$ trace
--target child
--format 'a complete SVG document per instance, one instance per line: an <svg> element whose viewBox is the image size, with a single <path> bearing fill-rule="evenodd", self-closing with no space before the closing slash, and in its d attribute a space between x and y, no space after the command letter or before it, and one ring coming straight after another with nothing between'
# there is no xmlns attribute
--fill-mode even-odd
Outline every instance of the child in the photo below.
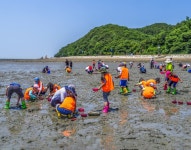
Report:
<svg viewBox="0 0 191 150"><path fill-rule="evenodd" d="M100 68L101 76L101 84L98 89L100 90L102 87L103 94L104 106L102 111L103 113L107 113L109 110L109 103L108 96L109 96L111 91L114 89L114 85L113 81L112 76L109 72L108 74L106 67L102 67Z"/></svg>
<svg viewBox="0 0 191 150"><path fill-rule="evenodd" d="M134 85L135 86L139 86L140 88L141 89L145 87L146 85L146 80L145 80L142 78L140 78L139 81L140 82Z"/></svg>
<svg viewBox="0 0 191 150"><path fill-rule="evenodd" d="M88 74L92 74L93 72L93 68L90 64L90 66L87 66L85 69L85 70Z"/></svg>
<svg viewBox="0 0 191 150"><path fill-rule="evenodd" d="M47 99L51 99L55 92L61 88L58 84L54 84L50 82L47 84L47 89L46 90L50 89L49 90L50 92L47 98Z"/></svg>
<svg viewBox="0 0 191 150"><path fill-rule="evenodd" d="M156 93L154 88L150 86L145 86L147 87L142 88L142 93L141 94L144 98L148 99L155 98L156 95L154 94Z"/></svg>
<svg viewBox="0 0 191 150"><path fill-rule="evenodd" d="M157 86L156 86L159 82L160 84L160 78L156 77L158 78L152 79L150 79L146 81L146 86L151 86L156 89L157 89Z"/></svg>
<svg viewBox="0 0 191 150"><path fill-rule="evenodd" d="M37 84L34 84L33 87L31 87L27 88L24 94L24 99L27 100L35 100L39 97L37 97L38 92L38 88L39 88Z"/></svg>
<svg viewBox="0 0 191 150"><path fill-rule="evenodd" d="M140 82L134 85L136 86L140 86L141 90L143 87L149 86L154 87L152 88L157 89L156 84L160 83L160 78L153 79L145 80L142 78L140 78L139 81Z"/></svg>
<svg viewBox="0 0 191 150"><path fill-rule="evenodd" d="M38 89L38 95L37 93L38 96L43 95L46 93L46 89L43 85L42 81L37 77L35 77L34 80L35 83L33 84L37 84L39 88Z"/></svg>
<svg viewBox="0 0 191 150"><path fill-rule="evenodd" d="M68 88L68 96L64 98L63 102L61 104L57 104L56 107L56 109L58 117L59 119L61 116L62 115L67 115L69 119L75 112L76 110L76 96L74 96L74 91L70 88Z"/></svg>
<svg viewBox="0 0 191 150"><path fill-rule="evenodd" d="M96 67L96 63L94 59L92 62L93 70L97 70Z"/></svg>
<svg viewBox="0 0 191 150"><path fill-rule="evenodd" d="M4 107L5 109L9 109L10 107L10 100L13 93L16 93L18 96L17 105L19 105L19 101L21 100L21 107L22 109L26 109L26 103L25 105L24 95L22 91L22 89L20 85L21 84L16 83L12 83L7 87L6 92L6 94L7 98L6 103Z"/></svg>
<svg viewBox="0 0 191 150"><path fill-rule="evenodd" d="M140 68L140 73L146 73L146 69L143 64Z"/></svg>
<svg viewBox="0 0 191 150"><path fill-rule="evenodd" d="M126 68L126 63L124 62L120 64L121 68L119 75L114 78L120 78L120 93L122 94L126 94L131 91L129 90L127 85L129 80L129 72L127 66Z"/></svg>
<svg viewBox="0 0 191 150"><path fill-rule="evenodd" d="M171 86L173 86L172 93L174 96L177 92L176 91L176 86L179 81L181 81L181 79L175 74L171 72L169 76L168 77L169 81L168 82L168 88L166 92L169 93L171 92Z"/></svg>
<svg viewBox="0 0 191 150"><path fill-rule="evenodd" d="M61 104L63 101L67 96L72 96L76 98L74 99L77 99L77 95L75 90L75 86L73 84L69 84L71 85L65 86L62 88L56 91L52 98L51 97L51 101L50 102L52 107L56 107L57 104ZM71 92L72 90L72 94Z"/></svg>
<svg viewBox="0 0 191 150"><path fill-rule="evenodd" d="M65 70L67 73L71 73L72 69L68 66L67 67L66 65Z"/></svg>
<svg viewBox="0 0 191 150"><path fill-rule="evenodd" d="M48 66L47 66L43 68L42 73L50 73L50 70Z"/></svg>

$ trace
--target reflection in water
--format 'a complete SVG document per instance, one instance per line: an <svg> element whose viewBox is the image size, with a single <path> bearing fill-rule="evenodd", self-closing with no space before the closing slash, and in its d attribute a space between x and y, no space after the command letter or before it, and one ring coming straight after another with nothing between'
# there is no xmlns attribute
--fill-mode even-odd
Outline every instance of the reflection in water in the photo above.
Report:
<svg viewBox="0 0 191 150"><path fill-rule="evenodd" d="M120 117L120 120L119 125L123 126L124 125L127 123L128 116L127 105L128 97L123 97L121 101L121 108L119 112L120 114L119 113Z"/></svg>
<svg viewBox="0 0 191 150"><path fill-rule="evenodd" d="M113 127L110 126L107 122L107 120L104 120L103 123L104 125L102 126L102 130L101 143L103 146L105 150L115 150L116 148L114 139L115 135L114 136L114 131Z"/></svg>
<svg viewBox="0 0 191 150"><path fill-rule="evenodd" d="M152 112L156 110L156 106L155 105L148 102L148 100L141 100L141 104L145 110L146 109L148 112Z"/></svg>
<svg viewBox="0 0 191 150"><path fill-rule="evenodd" d="M73 129L69 130L65 130L61 133L65 136L68 137L72 135L76 132L76 129Z"/></svg>
<svg viewBox="0 0 191 150"><path fill-rule="evenodd" d="M126 124L128 118L128 114L127 110L123 109L125 110L121 110L120 113L120 120L119 125L123 126L124 125Z"/></svg>
<svg viewBox="0 0 191 150"><path fill-rule="evenodd" d="M14 110L6 111L6 115L7 117L6 121L7 123L7 127L11 135L13 135L18 134L22 132L22 127L25 123L24 121L25 115L26 114L20 111L22 110L18 109L16 109Z"/></svg>
<svg viewBox="0 0 191 150"><path fill-rule="evenodd" d="M163 108L165 112L165 117L167 118L177 113L178 111L179 113L179 108L171 106L167 106L169 107L165 107Z"/></svg>

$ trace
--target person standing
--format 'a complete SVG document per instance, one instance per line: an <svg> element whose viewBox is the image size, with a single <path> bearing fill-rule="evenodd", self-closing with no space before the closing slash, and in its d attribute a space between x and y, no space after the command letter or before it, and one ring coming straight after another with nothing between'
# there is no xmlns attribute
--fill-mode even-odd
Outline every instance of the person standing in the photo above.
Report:
<svg viewBox="0 0 191 150"><path fill-rule="evenodd" d="M69 67L69 60L67 58L65 61L65 67Z"/></svg>
<svg viewBox="0 0 191 150"><path fill-rule="evenodd" d="M171 72L168 77L169 79L168 85L168 89L167 89L166 93L171 93L174 95L177 93L176 88L177 83L180 81L182 82L178 75L177 75L172 72ZM171 86L173 86L173 90L172 88L171 90ZM172 90L172 92L170 91Z"/></svg>
<svg viewBox="0 0 191 150"><path fill-rule="evenodd" d="M154 60L155 59L151 58L150 63L150 69L153 69L154 67Z"/></svg>
<svg viewBox="0 0 191 150"><path fill-rule="evenodd" d="M121 68L119 75L114 78L120 78L120 84L119 82L120 86L120 94L127 94L127 93L131 91L128 89L129 74L129 71L127 67L126 68L126 64L127 63L123 62L120 64Z"/></svg>
<svg viewBox="0 0 191 150"><path fill-rule="evenodd" d="M165 62L166 64L166 68L165 66L166 71L169 70L171 72L173 72L173 68L174 68L172 63L172 59L168 58L167 58Z"/></svg>
<svg viewBox="0 0 191 150"><path fill-rule="evenodd" d="M172 62L172 58L167 58L165 62L166 63L165 68L165 80L164 89L167 89L168 88L168 84L169 78L168 77L173 71L173 67L174 69Z"/></svg>
<svg viewBox="0 0 191 150"><path fill-rule="evenodd" d="M94 59L92 62L93 70L97 70L96 67L96 63Z"/></svg>
<svg viewBox="0 0 191 150"><path fill-rule="evenodd" d="M73 64L73 62L71 61L69 61L69 65L72 70Z"/></svg>
<svg viewBox="0 0 191 150"><path fill-rule="evenodd" d="M102 89L103 94L104 106L102 112L104 113L108 113L109 109L109 103L108 96L109 96L111 91L114 90L114 83L112 77L113 76L109 73L107 71L106 67L102 67L100 68L101 76L101 84L98 88L98 90Z"/></svg>

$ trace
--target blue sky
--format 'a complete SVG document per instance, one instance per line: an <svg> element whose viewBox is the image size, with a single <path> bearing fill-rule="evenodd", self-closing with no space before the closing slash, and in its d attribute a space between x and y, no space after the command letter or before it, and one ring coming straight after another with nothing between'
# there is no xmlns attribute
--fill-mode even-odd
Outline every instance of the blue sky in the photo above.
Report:
<svg viewBox="0 0 191 150"><path fill-rule="evenodd" d="M59 50L61 48L77 40L82 37L94 28L111 23L130 28L139 28L156 23L165 23L173 25L186 19L186 15L191 18L191 13L190 8L191 4L191 0L93 0L22 0L0 0L0 58L9 58L22 59L39 58L43 56L53 57Z"/></svg>

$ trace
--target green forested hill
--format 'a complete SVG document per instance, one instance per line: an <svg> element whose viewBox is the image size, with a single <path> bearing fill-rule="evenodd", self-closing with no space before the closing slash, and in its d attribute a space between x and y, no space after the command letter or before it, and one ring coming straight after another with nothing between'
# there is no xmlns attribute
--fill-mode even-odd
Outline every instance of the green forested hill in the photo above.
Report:
<svg viewBox="0 0 191 150"><path fill-rule="evenodd" d="M85 56L90 55L108 55L112 53L115 55L132 54L130 53L137 54L191 54L191 20L188 16L185 20L175 25L170 25L163 23L158 23L148 26L141 28L129 28L124 26L120 26L112 24L109 24L98 27L96 27L88 32L85 36L74 42L69 44L66 46L61 48L57 54L55 54L55 57L60 57L81 55Z"/></svg>

